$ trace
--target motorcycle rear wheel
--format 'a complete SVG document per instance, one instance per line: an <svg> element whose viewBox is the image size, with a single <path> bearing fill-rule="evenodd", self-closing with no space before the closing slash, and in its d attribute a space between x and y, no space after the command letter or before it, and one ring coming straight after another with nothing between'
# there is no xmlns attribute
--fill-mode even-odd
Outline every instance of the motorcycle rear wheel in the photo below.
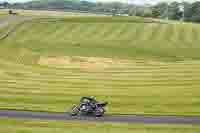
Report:
<svg viewBox="0 0 200 133"><path fill-rule="evenodd" d="M102 117L104 115L105 111L103 108L99 108L95 110L94 115L97 117Z"/></svg>

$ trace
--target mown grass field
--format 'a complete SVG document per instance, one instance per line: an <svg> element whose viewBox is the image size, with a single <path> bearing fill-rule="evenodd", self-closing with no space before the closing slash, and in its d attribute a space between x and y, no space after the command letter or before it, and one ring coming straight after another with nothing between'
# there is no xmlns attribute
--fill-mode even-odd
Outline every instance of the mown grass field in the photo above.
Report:
<svg viewBox="0 0 200 133"><path fill-rule="evenodd" d="M67 11L66 12L62 11L51 11L39 10L41 11L37 10L27 10L15 9L14 11L21 15L26 16L31 16L46 17L60 17L64 18L62 17L77 16L102 16L104 15L100 15L91 13L78 12L77 10L77 12Z"/></svg>
<svg viewBox="0 0 200 133"><path fill-rule="evenodd" d="M0 18L6 16L8 12L6 12L8 11L4 9L0 9Z"/></svg>
<svg viewBox="0 0 200 133"><path fill-rule="evenodd" d="M140 114L163 115L194 115L198 116L200 113L200 89L200 66L199 41L200 29L198 24L171 24L154 22L148 19L125 17L80 17L72 18L68 17L62 20L45 20L28 22L20 27L7 38L0 41L0 108L45 111L54 111L63 112L73 104L78 102L81 96L95 96L101 100L109 101L108 114Z"/></svg>
<svg viewBox="0 0 200 133"><path fill-rule="evenodd" d="M21 132L30 133L36 133L34 132L41 133L56 133L54 132L71 133L77 132L86 133L94 133L92 132L101 133L122 133L120 132L127 133L173 133L198 133L200 132L200 128L198 126L178 125L142 125L138 124L134 125L130 124L106 123L93 123L73 122L70 121L68 122L48 121L39 121L35 120L11 119L1 118L0 121L1 125L0 126L1 132L18 133L23 133Z"/></svg>

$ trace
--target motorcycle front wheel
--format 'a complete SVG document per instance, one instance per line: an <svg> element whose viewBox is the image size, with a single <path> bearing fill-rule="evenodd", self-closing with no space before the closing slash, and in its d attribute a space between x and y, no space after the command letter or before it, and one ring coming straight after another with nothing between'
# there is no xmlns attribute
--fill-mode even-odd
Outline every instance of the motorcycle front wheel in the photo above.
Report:
<svg viewBox="0 0 200 133"><path fill-rule="evenodd" d="M80 110L78 106L74 105L70 110L69 113L71 116L75 116L78 115Z"/></svg>

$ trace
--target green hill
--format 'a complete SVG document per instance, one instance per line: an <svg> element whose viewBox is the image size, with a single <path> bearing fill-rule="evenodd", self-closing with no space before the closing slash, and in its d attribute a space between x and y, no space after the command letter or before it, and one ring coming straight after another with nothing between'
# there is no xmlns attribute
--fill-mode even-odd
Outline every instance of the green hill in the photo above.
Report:
<svg viewBox="0 0 200 133"><path fill-rule="evenodd" d="M77 11L82 10L87 11L92 8L92 7L96 5L97 4L89 2L77 0L35 0L28 2L22 4L14 5L12 6L15 8L22 8L24 7L28 9L45 9L52 10L56 9L65 10L79 10Z"/></svg>
<svg viewBox="0 0 200 133"><path fill-rule="evenodd" d="M59 3L63 2L61 3L70 2L80 2L80 0L34 0L31 2L38 2L42 4L43 4L47 3L45 4L51 3L55 3L55 2Z"/></svg>
<svg viewBox="0 0 200 133"><path fill-rule="evenodd" d="M77 102L81 96L94 95L103 100L109 101L108 113L135 114L178 115L199 115L199 105L200 69L199 38L200 32L199 25L191 24L187 24L159 23L148 19L129 17L74 17L58 20L46 19L28 22L19 27L5 39L1 40L0 51L0 98L0 107L3 108L33 110L50 111L65 111L66 108Z"/></svg>
<svg viewBox="0 0 200 133"><path fill-rule="evenodd" d="M16 47L16 46L27 49L40 54L55 54L89 56L96 56L141 59L146 58L160 60L184 60L188 59L192 60L200 58L199 49L199 37L200 33L199 29L199 25L191 24L172 24L155 22L150 19L146 19L126 17L79 17L74 18L67 18L60 21L34 21L25 24L12 34L4 42L5 46ZM13 44L13 40L15 40L15 44ZM93 52L90 52L92 48Z"/></svg>

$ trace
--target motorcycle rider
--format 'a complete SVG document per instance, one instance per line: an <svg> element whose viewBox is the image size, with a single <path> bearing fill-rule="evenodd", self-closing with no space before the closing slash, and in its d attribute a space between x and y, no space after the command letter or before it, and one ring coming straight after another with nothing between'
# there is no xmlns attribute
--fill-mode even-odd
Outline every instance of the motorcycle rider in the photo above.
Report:
<svg viewBox="0 0 200 133"><path fill-rule="evenodd" d="M97 99L93 96L89 97L82 97L81 99L81 103L88 105L89 106L93 108L91 109L95 109L96 108L96 104L99 103L95 100Z"/></svg>

